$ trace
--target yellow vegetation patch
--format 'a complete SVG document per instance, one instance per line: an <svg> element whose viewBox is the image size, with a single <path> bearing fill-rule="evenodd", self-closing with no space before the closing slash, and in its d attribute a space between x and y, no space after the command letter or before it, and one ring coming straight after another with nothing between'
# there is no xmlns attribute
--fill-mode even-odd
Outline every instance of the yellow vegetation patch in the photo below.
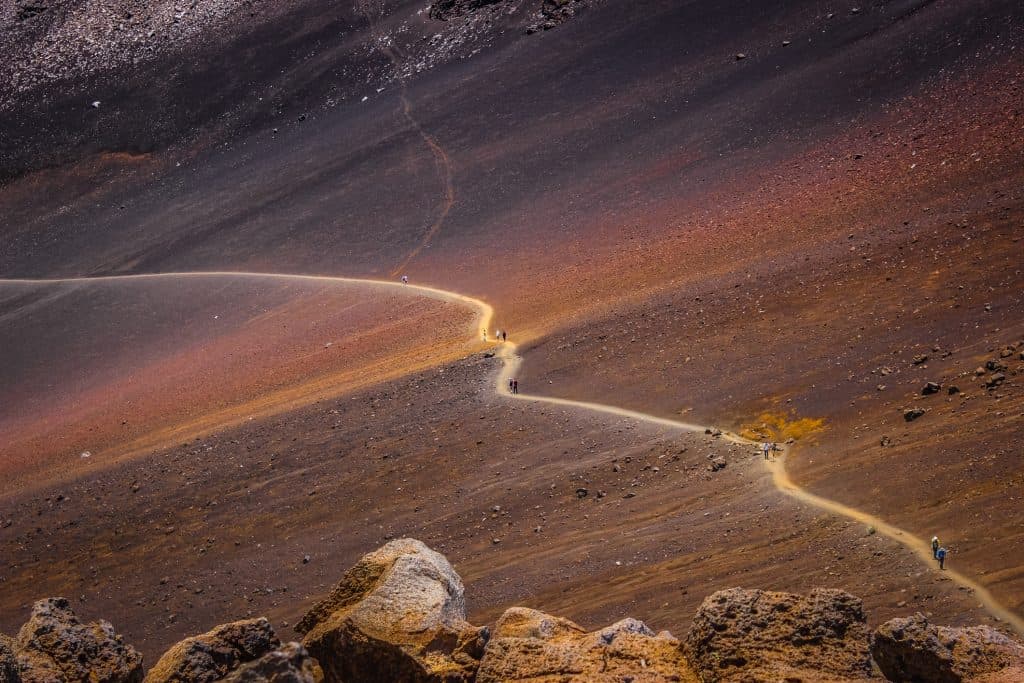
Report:
<svg viewBox="0 0 1024 683"><path fill-rule="evenodd" d="M762 413L753 420L742 427L740 434L746 439L757 440L784 441L790 439L799 440L825 429L825 418L800 417L794 414L767 411Z"/></svg>

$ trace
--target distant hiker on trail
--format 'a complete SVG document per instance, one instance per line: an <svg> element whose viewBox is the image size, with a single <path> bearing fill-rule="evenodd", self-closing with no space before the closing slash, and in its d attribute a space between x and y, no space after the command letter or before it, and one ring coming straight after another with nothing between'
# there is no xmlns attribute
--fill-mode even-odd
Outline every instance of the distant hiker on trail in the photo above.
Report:
<svg viewBox="0 0 1024 683"><path fill-rule="evenodd" d="M482 338L484 342L487 342L488 338L487 331L488 330L484 329L482 331Z"/></svg>
<svg viewBox="0 0 1024 683"><path fill-rule="evenodd" d="M512 393L514 389L514 385L515 381L513 378L509 378L508 383L510 393Z"/></svg>
<svg viewBox="0 0 1024 683"><path fill-rule="evenodd" d="M931 542L931 546L933 553L933 558L938 560L938 551L940 547L940 543L937 536L933 536Z"/></svg>
<svg viewBox="0 0 1024 683"><path fill-rule="evenodd" d="M518 394L518 380L513 380L512 384L513 386L513 394Z"/></svg>
<svg viewBox="0 0 1024 683"><path fill-rule="evenodd" d="M940 570L944 570L944 561L947 555L947 551L944 547L940 547L936 552L936 558L939 563Z"/></svg>
<svg viewBox="0 0 1024 683"><path fill-rule="evenodd" d="M403 275L401 278L402 283L407 285L409 281L409 279L407 275Z"/></svg>
<svg viewBox="0 0 1024 683"><path fill-rule="evenodd" d="M765 460L769 460L769 453L771 449L771 444L767 441L762 443L762 448Z"/></svg>
<svg viewBox="0 0 1024 683"><path fill-rule="evenodd" d="M503 342L507 341L507 331L503 330L502 329L501 334L502 340Z"/></svg>

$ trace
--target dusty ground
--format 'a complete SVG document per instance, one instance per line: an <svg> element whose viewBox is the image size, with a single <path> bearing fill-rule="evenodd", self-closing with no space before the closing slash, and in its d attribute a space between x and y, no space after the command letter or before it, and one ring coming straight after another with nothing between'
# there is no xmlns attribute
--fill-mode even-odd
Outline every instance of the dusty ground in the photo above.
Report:
<svg viewBox="0 0 1024 683"><path fill-rule="evenodd" d="M128 69L31 87L0 112L0 277L35 277L225 269L412 279L486 299L526 353L522 388L800 439L785 457L795 479L819 493L868 510L926 538L937 532L954 551L950 560L1019 611L1024 600L1020 529L1022 360L999 351L1022 338L1022 5L1011 0L900 2L826 11L817 2L602 2L554 30L526 37L524 6L441 27L417 2L391 2L377 15L310 0L241 22L230 35L155 54ZM356 291L236 282L226 285L1 289L3 471L32 472L29 487L8 478L0 494L0 632L20 624L31 599L60 592L83 604L82 614L109 618L152 659L170 641L251 612L290 622L360 554L397 535L415 535L446 553L466 579L476 619L490 619L511 602L531 604L596 626L629 613L678 632L708 591L736 585L790 590L839 585L865 597L875 620L923 608L946 622L982 621L974 600L889 541L778 496L756 457L719 445L599 416L503 401L489 393L494 360L468 355L465 311ZM990 391L969 373L989 359L1006 365L1004 383ZM707 471L712 449L726 455L726 469ZM924 381L943 382L942 393L919 397ZM907 424L902 410L919 405L929 412Z"/></svg>
<svg viewBox="0 0 1024 683"><path fill-rule="evenodd" d="M479 621L493 619L506 605L523 603L563 613L594 626L628 613L680 632L704 596L719 587L749 585L800 590L820 585L845 587L864 597L875 620L920 609L955 623L986 619L969 598L893 543L853 525L793 504L774 491L757 455L702 435L686 435L568 410L510 401L492 393L495 360L477 357L191 442L35 494L9 497L4 503L4 558L0 631L11 631L23 618L29 595L69 594L86 614L107 617L152 660L171 641L241 615L269 614L278 624L293 623L359 555L395 536L416 536L449 556L466 581L471 611ZM729 465L717 472L709 472L710 455L722 456Z"/></svg>
<svg viewBox="0 0 1024 683"><path fill-rule="evenodd" d="M227 275L116 280L47 284L0 284L0 341L7 357L2 371L6 398L0 411L0 427L6 436L0 451L0 472L9 482L27 486L42 473L48 478L106 466L119 459L191 438L195 435L370 384L464 355L474 347L475 313L461 306L400 290L387 291L335 282Z"/></svg>

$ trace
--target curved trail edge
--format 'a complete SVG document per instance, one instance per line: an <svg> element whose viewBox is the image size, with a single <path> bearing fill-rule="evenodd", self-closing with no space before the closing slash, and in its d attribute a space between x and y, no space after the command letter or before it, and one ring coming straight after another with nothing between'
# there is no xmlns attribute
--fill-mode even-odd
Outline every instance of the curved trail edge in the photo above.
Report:
<svg viewBox="0 0 1024 683"><path fill-rule="evenodd" d="M383 280L327 276L229 271L197 271L50 279L0 279L0 285L11 284L34 285L77 284L131 280L218 277L241 277L245 278L352 284L412 292L432 298L463 304L477 311L473 334L489 329L494 317L494 308L481 299L434 287ZM796 500L842 517L874 527L878 533L903 545L934 571L931 549L925 540L868 513L807 491L791 480L786 471L783 460L779 459L765 464L778 491ZM507 384L521 366L522 360L513 341L490 344L503 364L494 384L495 393L505 398L586 410L681 431L703 433L707 429L703 426L598 403L529 394L509 394ZM991 615L1012 627L1019 635L1024 635L1024 619L1000 604L984 586L956 570L946 569L941 574L970 591ZM753 446L753 442L733 433L723 432L721 438L737 444Z"/></svg>

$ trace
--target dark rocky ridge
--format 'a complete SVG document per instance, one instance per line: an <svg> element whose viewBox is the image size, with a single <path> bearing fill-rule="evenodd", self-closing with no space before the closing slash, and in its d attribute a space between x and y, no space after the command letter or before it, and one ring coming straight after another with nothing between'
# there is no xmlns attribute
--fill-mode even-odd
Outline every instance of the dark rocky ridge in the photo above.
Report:
<svg viewBox="0 0 1024 683"><path fill-rule="evenodd" d="M1024 645L988 627L946 628L931 626L923 616L892 620L870 635L860 600L840 590L816 591L807 596L739 589L720 591L705 600L682 644L666 632L656 634L638 620L626 619L591 634L567 620L524 608L509 608L492 629L467 624L462 581L444 557L412 539L400 539L365 556L347 572L329 596L306 615L297 629L306 635L305 642L282 645L265 618L226 624L173 646L146 675L145 683L209 683L216 681L298 683L354 681L408 683L531 681L535 683L614 681L704 683L778 680L834 683L884 680L873 666L871 655L891 681L1011 681L1024 670ZM108 623L81 626L65 599L40 600L16 641L0 637L0 682L21 683L44 680L137 683L143 680L141 656L122 642Z"/></svg>

